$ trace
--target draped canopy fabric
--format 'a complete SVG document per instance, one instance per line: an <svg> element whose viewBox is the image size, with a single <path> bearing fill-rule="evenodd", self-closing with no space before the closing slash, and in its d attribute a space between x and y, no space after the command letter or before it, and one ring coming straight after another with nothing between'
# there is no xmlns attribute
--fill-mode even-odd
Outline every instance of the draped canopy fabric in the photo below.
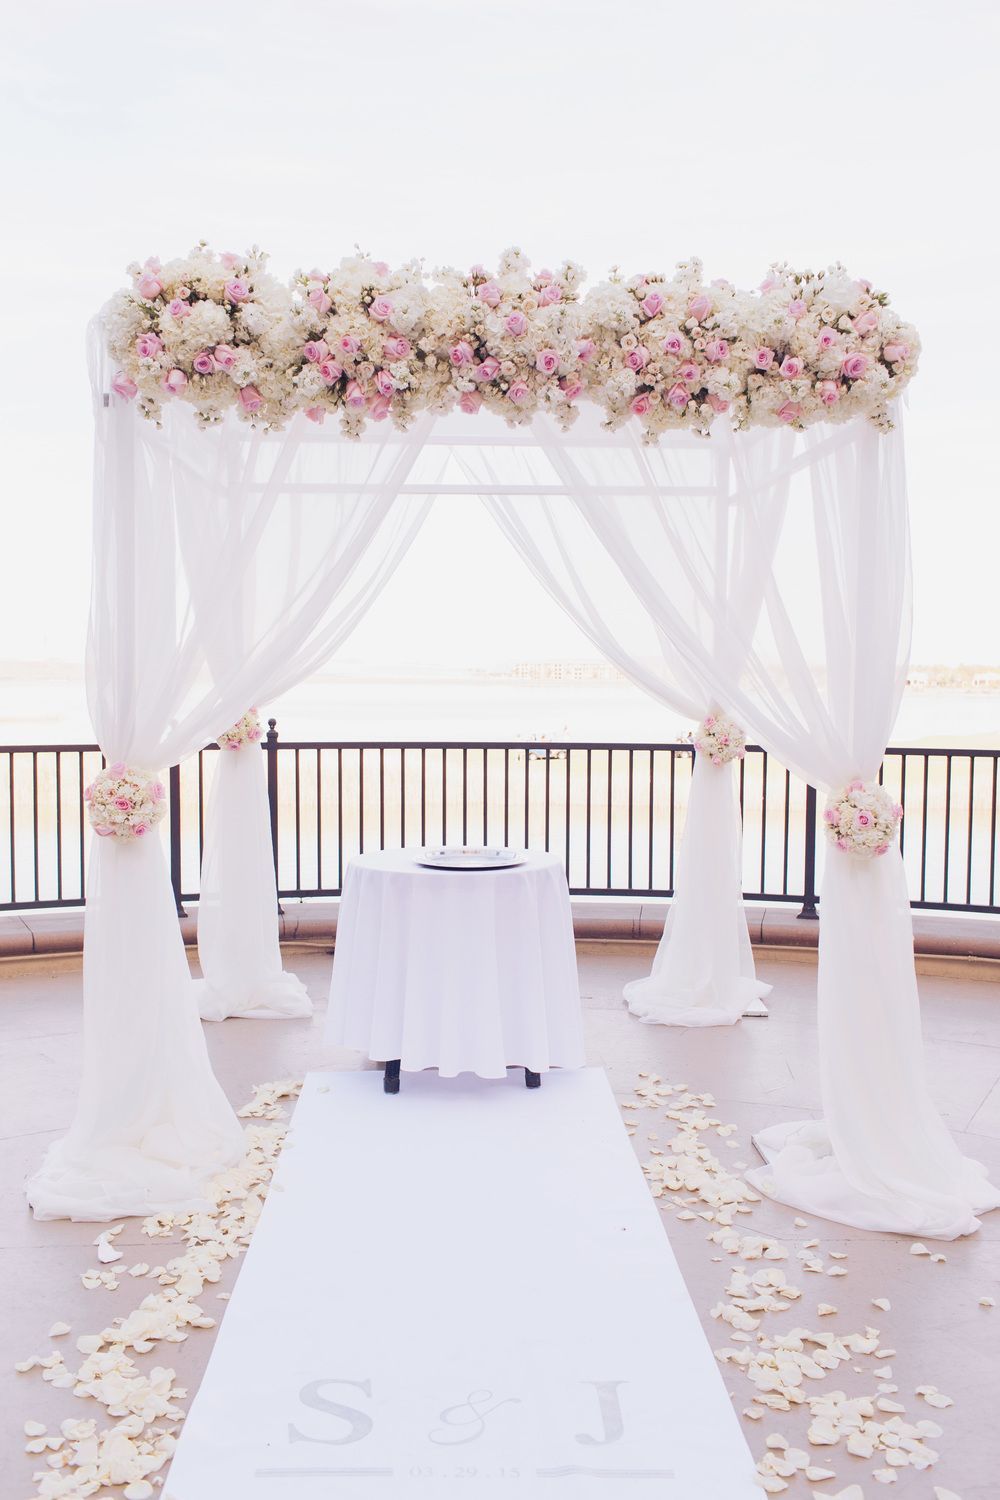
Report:
<svg viewBox="0 0 1000 1500"><path fill-rule="evenodd" d="M236 721L250 704L284 692L321 665L353 628L408 546L429 501L398 494L421 445L421 429L405 435L391 428L359 442L319 446L304 418L284 434L268 436L231 421L200 431L188 410L167 410L161 428L144 421L117 398L101 399L110 386L100 329L93 328L90 343L95 400L94 573L87 661L88 697L97 737L108 760L156 770L193 754ZM242 1153L242 1131L210 1068L160 842L95 838L91 854L84 960L85 1043L80 1098L67 1136L55 1143L27 1187L36 1217L109 1218L200 1202L207 1176ZM261 981L280 973L269 835L259 827L266 806L253 798L229 817L250 820L258 858L230 899L245 900L243 961L256 956ZM270 897L271 926L253 927L252 913L265 911ZM219 977L220 998L232 997L233 973ZM221 836L245 840L246 829L234 825Z"/></svg>
<svg viewBox="0 0 1000 1500"><path fill-rule="evenodd" d="M256 704L287 690L322 664L354 627L407 547L438 484L453 475L484 496L533 571L606 654L659 701L696 716L722 705L788 767L825 789L876 775L904 680L909 624L909 565L902 437L857 421L834 428L717 430L706 440L674 433L647 447L629 426L609 434L590 411L567 433L543 416L510 430L485 408L473 417L422 418L407 432L376 424L357 442L297 419L279 436L228 419L203 431L183 407L169 407L158 429L113 395L95 332L95 569L87 674L92 717L106 757L155 770L192 754ZM823 889L819 997L823 1121L761 1133L770 1165L751 1175L763 1191L848 1223L950 1237L976 1228L976 1214L1000 1201L976 1164L964 1161L936 1114L924 1079L911 937L901 862L897 850L871 862L831 853ZM159 844L94 839L84 969L86 1032L82 1088L75 1121L28 1186L36 1214L101 1218L197 1203L210 1173L240 1154L240 1129L209 1067ZM739 831L730 773L711 782L700 768L681 873L690 899L671 927L650 1005L660 1019L733 1019L755 982L739 900ZM215 828L213 918L230 936L214 946L216 1014L268 1008L268 984L281 985L276 929L265 926L253 963L236 965L237 901L263 913L275 891L258 758L246 763L247 797L229 796ZM238 843L254 870L225 890ZM714 965L698 961L706 945L720 950Z"/></svg>

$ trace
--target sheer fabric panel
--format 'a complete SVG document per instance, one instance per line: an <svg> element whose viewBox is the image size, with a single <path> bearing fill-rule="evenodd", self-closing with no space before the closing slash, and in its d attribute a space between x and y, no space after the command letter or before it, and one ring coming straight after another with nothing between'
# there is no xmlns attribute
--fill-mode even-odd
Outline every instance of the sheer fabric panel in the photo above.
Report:
<svg viewBox="0 0 1000 1500"><path fill-rule="evenodd" d="M327 659L377 594L423 518L427 501L397 496L421 443L421 429L402 436L385 423L357 444L332 439L300 419L283 435L267 436L232 421L199 431L189 411L168 408L159 429L108 392L100 329L89 338L95 413L94 579L87 661L88 699L98 740L107 759L158 771L191 755L237 720L250 705L287 690ZM161 842L93 840L83 977L86 1036L80 1097L72 1124L27 1185L36 1217L110 1218L202 1202L206 1176L242 1155L242 1130L211 1072ZM275 882L269 844L262 835L262 802L252 791L249 806L231 798L220 808L215 827L220 842L257 850L255 869L234 896L263 912ZM280 967L276 928L265 927L257 956L263 977ZM223 956L214 975L224 996L242 978Z"/></svg>

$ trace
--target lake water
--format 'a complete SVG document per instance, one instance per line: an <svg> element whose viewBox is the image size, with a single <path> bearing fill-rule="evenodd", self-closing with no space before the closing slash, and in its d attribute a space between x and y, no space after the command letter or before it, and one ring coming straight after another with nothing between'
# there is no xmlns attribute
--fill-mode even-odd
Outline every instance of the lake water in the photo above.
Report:
<svg viewBox="0 0 1000 1500"><path fill-rule="evenodd" d="M261 711L276 718L283 738L310 740L494 740L532 738L645 743L671 741L692 727L691 723L622 682L536 682L504 677L449 677L431 672L426 679L411 677L370 681L327 677L312 679ZM0 678L0 744L15 744L93 741L81 675ZM924 689L907 691L890 742L895 744L976 747L1000 747L1000 693Z"/></svg>

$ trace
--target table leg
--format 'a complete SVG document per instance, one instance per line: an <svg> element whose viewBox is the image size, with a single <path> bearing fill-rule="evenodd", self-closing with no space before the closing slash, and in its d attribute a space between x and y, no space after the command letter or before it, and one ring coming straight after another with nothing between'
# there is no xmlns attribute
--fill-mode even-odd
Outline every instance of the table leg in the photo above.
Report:
<svg viewBox="0 0 1000 1500"><path fill-rule="evenodd" d="M398 1094L400 1087L400 1073L401 1059L386 1061L383 1082L384 1092L388 1094Z"/></svg>
<svg viewBox="0 0 1000 1500"><path fill-rule="evenodd" d="M530 1089L533 1088L540 1088L541 1080L540 1074L525 1068L525 1086Z"/></svg>

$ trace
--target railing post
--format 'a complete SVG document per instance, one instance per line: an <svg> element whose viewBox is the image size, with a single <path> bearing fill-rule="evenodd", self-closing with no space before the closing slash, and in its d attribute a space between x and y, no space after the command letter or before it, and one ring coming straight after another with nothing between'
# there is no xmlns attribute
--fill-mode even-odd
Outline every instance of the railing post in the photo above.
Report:
<svg viewBox="0 0 1000 1500"><path fill-rule="evenodd" d="M269 806L272 848L276 885L278 881L278 744L279 737L275 719L271 717L268 721L268 732L265 738L265 752L267 756L267 790ZM279 915L283 915L279 897L278 906Z"/></svg>
<svg viewBox="0 0 1000 1500"><path fill-rule="evenodd" d="M817 825L817 793L813 786L807 784L806 793L804 851L804 894L802 907L797 919L818 920L816 901L816 847Z"/></svg>
<svg viewBox="0 0 1000 1500"><path fill-rule="evenodd" d="M182 900L181 793L180 766L175 765L169 768L169 785L170 807L169 825L170 865L171 880L178 918L187 916Z"/></svg>

